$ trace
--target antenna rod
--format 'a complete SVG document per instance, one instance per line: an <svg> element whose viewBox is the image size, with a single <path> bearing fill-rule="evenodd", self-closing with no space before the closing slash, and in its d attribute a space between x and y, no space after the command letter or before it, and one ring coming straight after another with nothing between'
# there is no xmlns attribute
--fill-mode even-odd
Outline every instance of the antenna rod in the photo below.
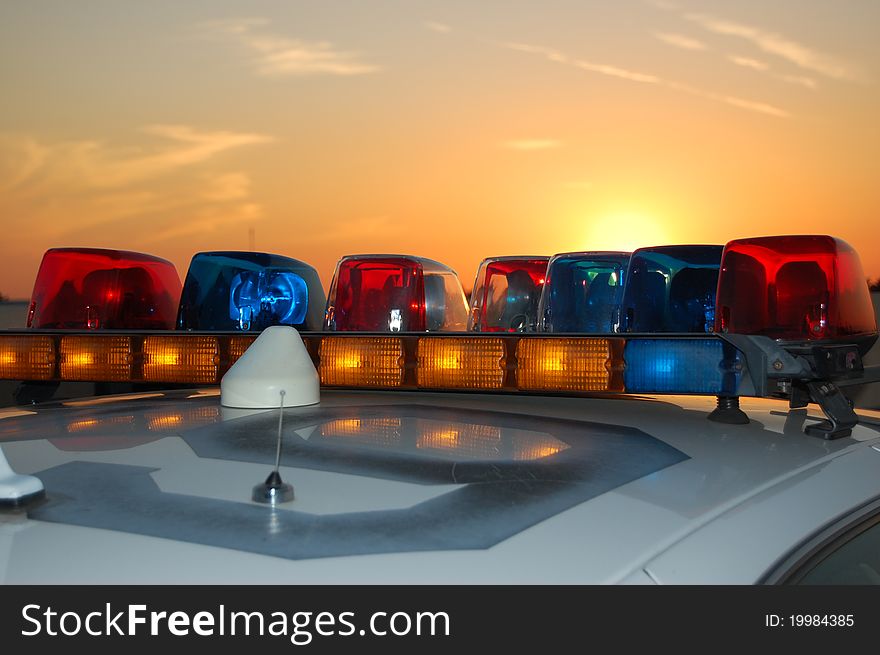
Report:
<svg viewBox="0 0 880 655"><path fill-rule="evenodd" d="M283 415L285 390L280 390L280 400L276 452L275 467L264 482L255 486L252 491L252 501L274 505L294 500L294 489L292 485L282 481L279 471L280 467Z"/></svg>
<svg viewBox="0 0 880 655"><path fill-rule="evenodd" d="M285 390L281 389L280 392L280 402L279 413L278 428L275 465L274 469L276 473L279 472L281 454L282 432L283 413Z"/></svg>

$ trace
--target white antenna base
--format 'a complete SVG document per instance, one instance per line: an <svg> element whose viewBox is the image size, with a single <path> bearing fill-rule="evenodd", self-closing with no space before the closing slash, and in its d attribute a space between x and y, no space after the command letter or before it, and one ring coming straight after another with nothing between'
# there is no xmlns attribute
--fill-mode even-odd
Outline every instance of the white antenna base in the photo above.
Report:
<svg viewBox="0 0 880 655"><path fill-rule="evenodd" d="M35 476L16 474L10 466L1 447L0 449L0 507L20 507L45 495L44 484Z"/></svg>
<svg viewBox="0 0 880 655"><path fill-rule="evenodd" d="M282 390L286 392L282 398L283 408L317 404L320 400L320 383L318 374L299 334L295 329L287 326L273 326L265 329L239 359L221 379L221 405L225 407L252 409L271 409L279 407L279 396Z"/></svg>

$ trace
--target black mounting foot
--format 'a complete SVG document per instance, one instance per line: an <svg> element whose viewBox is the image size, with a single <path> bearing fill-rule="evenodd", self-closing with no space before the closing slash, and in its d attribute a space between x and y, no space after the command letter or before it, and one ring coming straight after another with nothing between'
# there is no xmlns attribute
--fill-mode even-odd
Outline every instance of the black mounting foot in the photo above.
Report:
<svg viewBox="0 0 880 655"><path fill-rule="evenodd" d="M829 440L850 436L853 428L858 422L858 417L854 412L848 398L831 382L807 382L806 387L811 399L818 404L828 419L805 427L805 432L810 435L820 437Z"/></svg>
<svg viewBox="0 0 880 655"><path fill-rule="evenodd" d="M708 415L708 419L716 422L728 424L748 424L749 420L748 415L739 408L739 396L717 396L717 407Z"/></svg>

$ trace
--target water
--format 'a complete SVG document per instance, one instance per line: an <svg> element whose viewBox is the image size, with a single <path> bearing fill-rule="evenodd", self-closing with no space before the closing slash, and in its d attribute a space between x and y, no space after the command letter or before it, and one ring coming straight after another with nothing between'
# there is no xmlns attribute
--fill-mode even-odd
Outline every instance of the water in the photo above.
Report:
<svg viewBox="0 0 880 655"><path fill-rule="evenodd" d="M27 301L21 301L17 302L6 302L0 303L0 329L14 329L25 328L27 317Z"/></svg>

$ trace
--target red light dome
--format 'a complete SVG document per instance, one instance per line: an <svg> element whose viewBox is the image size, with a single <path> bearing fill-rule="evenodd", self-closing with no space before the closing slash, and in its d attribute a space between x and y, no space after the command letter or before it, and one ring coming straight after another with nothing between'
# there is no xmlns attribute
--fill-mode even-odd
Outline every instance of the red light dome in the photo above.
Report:
<svg viewBox="0 0 880 655"><path fill-rule="evenodd" d="M71 329L173 329L181 290L181 283L175 267L169 261L146 254L126 251L83 248L53 248L45 253L36 279L29 309L27 326L34 328Z"/></svg>

